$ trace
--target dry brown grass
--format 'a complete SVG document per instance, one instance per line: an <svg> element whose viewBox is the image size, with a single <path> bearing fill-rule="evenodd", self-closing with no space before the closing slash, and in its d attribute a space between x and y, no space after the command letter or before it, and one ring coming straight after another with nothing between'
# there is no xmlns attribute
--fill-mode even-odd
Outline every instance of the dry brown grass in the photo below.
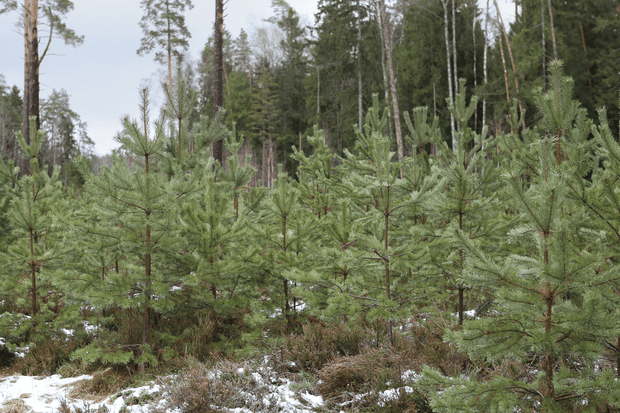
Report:
<svg viewBox="0 0 620 413"><path fill-rule="evenodd" d="M69 360L70 354L78 348L80 343L75 340L67 340L63 339L48 339L37 344L26 354L24 358L17 357L13 359L8 371L12 373L19 373L23 375L37 375L54 373L60 367Z"/></svg>
<svg viewBox="0 0 620 413"><path fill-rule="evenodd" d="M315 371L319 370L327 363L335 357L352 356L359 354L364 345L364 341L368 336L368 332L364 330L362 326L356 326L351 328L343 323L326 326L315 323L307 323L302 326L302 334L287 336L287 359L299 364L299 367L303 370Z"/></svg>
<svg viewBox="0 0 620 413"><path fill-rule="evenodd" d="M25 413L31 410L29 406L27 406L23 400L19 399L10 399L12 400L5 401L0 409L0 413Z"/></svg>
<svg viewBox="0 0 620 413"><path fill-rule="evenodd" d="M93 374L93 378L89 380L82 380L72 385L68 395L71 398L76 398L90 400L98 402L126 387L132 382L132 376L127 370L120 368L108 368L104 370Z"/></svg>
<svg viewBox="0 0 620 413"><path fill-rule="evenodd" d="M269 412L274 412L278 411L277 407L269 402L268 396L271 392L270 385L276 380L269 371L247 363L222 360L214 367L208 367L193 360L188 360L187 366L177 378L166 380L164 384L167 404L161 411L162 412L166 409L182 409L184 413L195 413L221 411L221 409L245 408L252 411ZM212 406L218 406L218 410L214 410Z"/></svg>
<svg viewBox="0 0 620 413"><path fill-rule="evenodd" d="M437 368L445 375L451 376L459 374L469 365L469 358L458 350L455 345L446 342L442 339L447 328L456 328L443 318L435 316L429 316L424 320L420 319L409 328L409 336L395 335L395 352L399 353L398 364L404 368L419 371L425 365Z"/></svg>
<svg viewBox="0 0 620 413"><path fill-rule="evenodd" d="M387 349L366 349L360 354L353 356L343 356L335 358L316 373L320 382L317 388L320 393L328 397L333 397L348 392L355 392L366 391L383 386L388 382L392 382L400 380L401 369L398 365L398 356Z"/></svg>
<svg viewBox="0 0 620 413"><path fill-rule="evenodd" d="M85 404L81 406L71 406L68 404L66 399L61 399L59 408L58 413L105 413L108 411L100 407L96 409L91 408L89 404Z"/></svg>

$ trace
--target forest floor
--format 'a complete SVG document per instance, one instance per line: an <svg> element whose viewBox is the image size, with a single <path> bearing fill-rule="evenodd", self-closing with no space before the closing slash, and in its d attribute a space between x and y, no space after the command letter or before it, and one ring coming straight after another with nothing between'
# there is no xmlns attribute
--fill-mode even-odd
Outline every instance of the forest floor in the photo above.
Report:
<svg viewBox="0 0 620 413"><path fill-rule="evenodd" d="M91 366L75 361L67 361L48 374L36 376L28 374L27 366L35 357L32 351L18 357L11 366L0 372L0 413L142 413L223 412L245 413L256 412L282 413L323 412L371 412L376 413L399 412L431 412L427 396L415 388L423 366L431 366L446 374L460 374L466 361L455 347L443 341L443 331L455 321L420 316L419 320L412 318L394 324L393 344L386 341L385 324L378 325L305 323L294 333L284 334L268 347L255 348L252 356L235 356L235 351L209 353L202 356L202 362L192 356L181 356L170 364L141 371L138 366L115 365Z"/></svg>
<svg viewBox="0 0 620 413"><path fill-rule="evenodd" d="M294 413L355 411L356 407L370 400L378 407L401 398L401 393L410 394L415 391L409 385L419 377L414 371L405 371L402 375L402 386L381 391L375 394L344 391L338 398L343 401L327 403L324 397L317 394L316 383L309 383L306 375L280 374L266 364L254 367L247 365L243 367L229 364L222 369L213 369L205 372L209 378L220 383L202 391L221 391L218 395L209 394L209 407L196 405L205 401L204 397L197 397L196 390L178 389L179 383L195 380L200 378L173 376L157 379L142 386L125 388L109 395L89 394L83 390L94 379L93 375L65 378L60 375L36 376L11 375L0 379L0 413L88 413L103 412L110 413L175 412L208 408L216 411L242 413L251 412L287 412ZM187 398L185 408L179 410L179 405L183 403L182 396ZM214 404L219 399L225 406ZM235 377L231 377L230 367L235 369L232 373Z"/></svg>

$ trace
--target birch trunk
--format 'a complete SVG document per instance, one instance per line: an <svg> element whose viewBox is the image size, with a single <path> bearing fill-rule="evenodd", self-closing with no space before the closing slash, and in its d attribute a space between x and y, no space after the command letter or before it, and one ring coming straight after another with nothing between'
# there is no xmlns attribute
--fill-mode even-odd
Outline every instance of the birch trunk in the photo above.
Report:
<svg viewBox="0 0 620 413"><path fill-rule="evenodd" d="M503 44L500 35L498 41L499 42L500 50L500 54L503 66L505 84L506 92L506 98L509 105L510 105L510 98L509 85L505 59L504 55ZM511 121L511 133L514 133L514 129ZM512 120L512 116L510 110L508 113L509 118Z"/></svg>
<svg viewBox="0 0 620 413"><path fill-rule="evenodd" d="M385 99L386 105L388 109L389 129L389 135L391 140L393 136L392 123L391 121L392 117L392 113L391 108L389 102L389 85L388 78L385 61L385 47L382 46L385 44L385 38L383 30L383 22L381 16L381 11L379 6L377 10L377 15L379 16L378 20L380 28L379 32L381 41L381 60L383 79L384 83Z"/></svg>
<svg viewBox="0 0 620 413"><path fill-rule="evenodd" d="M517 97L519 94L520 93L518 80L518 76L515 63L512 52L510 43L500 11L496 0L494 0L501 26L502 31L506 42L513 71L514 80ZM518 102L520 113L522 117L522 126L525 130L525 122L524 120L522 103L520 97L519 97Z"/></svg>
<svg viewBox="0 0 620 413"><path fill-rule="evenodd" d="M450 50L449 36L448 25L449 25L448 18L448 0L441 0L444 10L444 30L446 47L447 57L447 75L448 79L449 99L450 105L454 104L452 81ZM454 122L454 117L452 113L450 113L450 123L451 131L452 149L455 154L456 152L456 140Z"/></svg>
<svg viewBox="0 0 620 413"><path fill-rule="evenodd" d="M453 72L454 90L455 96L459 92L458 87L459 82L458 82L457 59L456 36L456 21L455 6L456 0L452 0L452 36L453 58ZM458 124L459 128L460 131L460 124Z"/></svg>
<svg viewBox="0 0 620 413"><path fill-rule="evenodd" d="M384 46L386 50L387 59L392 101L394 112L394 117L396 137L397 141L398 159L402 163L404 156L404 151L400 120L396 84L393 67L392 54L392 44L391 37L392 31L390 25L390 23L385 10L385 1L381 0L382 13L382 17L384 20L383 28L385 41ZM401 180L403 177L402 168L400 171Z"/></svg>

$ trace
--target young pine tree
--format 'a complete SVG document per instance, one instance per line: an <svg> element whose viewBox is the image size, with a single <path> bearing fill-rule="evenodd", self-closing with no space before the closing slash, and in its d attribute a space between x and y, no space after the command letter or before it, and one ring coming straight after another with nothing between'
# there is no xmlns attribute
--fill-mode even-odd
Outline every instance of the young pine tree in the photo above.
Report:
<svg viewBox="0 0 620 413"><path fill-rule="evenodd" d="M605 238L603 232L593 230L593 221L590 212L571 199L571 185L583 176L574 176L576 169L557 155L557 139L563 139L562 150L570 154L576 152L571 146L580 142L565 139L567 133L557 133L533 142L539 162L531 168L535 173L524 175L519 167L510 167L503 172L502 179L519 220L506 236L510 245L517 245L512 255L486 253L471 240L467 233L457 227L453 231L455 243L465 254L464 270L458 280L470 287L492 289L495 299L493 311L483 318L465 320L462 329L448 332L446 338L468 354L481 368L468 377L449 378L432 369L426 369L420 387L433 388L432 403L434 409L441 412L530 410L546 412L585 411L597 412L598 407L606 404L620 408L620 393L612 370L600 364L607 342L618 336L619 326L613 310L606 306L606 294L620 279L620 270L605 264ZM553 87L548 96L562 96ZM558 100L559 104L565 107L575 103ZM551 77L561 76L561 71L552 71ZM445 390L437 393L437 385ZM571 99L566 94L561 99ZM556 80L552 85L562 84Z"/></svg>
<svg viewBox="0 0 620 413"><path fill-rule="evenodd" d="M117 138L133 159L133 165L118 157L114 158L112 168L104 168L97 177L82 165L82 172L87 178L85 189L88 194L97 200L97 214L104 219L103 236L108 239L113 238L119 240L119 247L126 259L120 272L112 272L91 292L100 303L103 290L108 302L104 304L140 311L142 315L139 342L125 343L109 351L98 343L76 352L76 356L91 362L100 358L106 361L127 362L133 358L131 350L140 347L141 355L134 360L140 363L158 363L150 349L151 330L156 312L168 311L174 300L155 299L155 294L165 298L174 280L164 267L163 257L174 243L171 234L172 217L177 205L171 185L163 174L157 172L156 164L163 151L166 140L163 115L152 126L149 115L149 92L146 88L141 90L140 121L124 118L124 132ZM154 136L151 131L154 125Z"/></svg>
<svg viewBox="0 0 620 413"><path fill-rule="evenodd" d="M62 231L56 224L56 217L54 211L61 211L60 202L63 192L59 178L60 168L55 168L53 174L48 174L47 169L41 170L39 163L40 150L43 138L43 131L37 130L34 116L30 121L30 144L26 143L20 132L17 133L17 139L29 161L29 174L20 177L19 168L13 166L13 162L5 163L0 160L0 176L11 183L6 188L9 201L6 219L11 231L5 239L9 240L7 249L0 252L0 269L4 275L1 280L2 300L13 305L12 314L6 313L0 318L0 335L5 338L7 347L14 351L17 346L27 344L34 345L41 344L59 333L60 329L65 326L74 326L69 313L70 305L63 308L64 300L63 295L53 284L53 271L65 256L62 242Z"/></svg>

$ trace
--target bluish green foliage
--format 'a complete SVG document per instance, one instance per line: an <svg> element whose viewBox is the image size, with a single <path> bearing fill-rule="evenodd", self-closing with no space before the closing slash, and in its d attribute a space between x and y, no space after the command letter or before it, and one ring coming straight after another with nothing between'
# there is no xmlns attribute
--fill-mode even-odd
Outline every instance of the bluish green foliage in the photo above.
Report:
<svg viewBox="0 0 620 413"><path fill-rule="evenodd" d="M41 343L55 335L59 335L62 325L71 326L76 322L70 318L78 315L63 301L63 292L57 290L53 284L53 271L60 266L65 256L65 250L61 242L63 229L57 225L57 213L63 210L63 189L59 180L60 168L56 168L50 176L46 168L40 169L38 159L43 138L43 131L36 130L34 116L31 120L31 145L26 144L20 133L16 137L25 154L30 159L30 174L19 177L19 168L14 167L13 162L5 163L0 161L0 175L4 181L10 182L4 186L5 197L9 199L5 217L11 232L4 238L10 242L7 248L0 253L0 268L3 275L0 279L4 308L12 308L11 313L6 312L1 316L0 327L0 335L5 338L7 347L11 350L15 350L17 346L26 344L35 345Z"/></svg>
<svg viewBox="0 0 620 413"><path fill-rule="evenodd" d="M449 378L428 368L420 385L428 389L438 386L445 391L433 395L433 408L445 412L463 411L463 405L471 411L512 411L517 408L556 412L571 411L578 406L586 411L595 411L599 401L618 407L618 387L611 384L614 371L599 364L607 343L617 338L620 326L614 314L615 310L605 305L609 290L620 281L619 270L606 264L605 233L594 229L592 212L571 199L572 186L582 178L581 162L567 162L556 156L558 135L546 134L532 144L538 162L531 167L532 174L524 175L517 162L503 169L502 180L507 189L508 199L519 218L506 234L507 243L516 245L515 253L486 252L472 240L467 232L457 227L453 229L453 241L464 254L464 265L459 280L463 285L492 290L495 301L491 312L485 317L465 321L461 330L449 331L445 336L471 357L478 369L468 377ZM578 147L588 134L580 133L583 123L574 110L572 117L563 123L563 129L574 127L573 139L565 141L567 155L579 153ZM562 67L556 65L552 75L554 87L543 100L558 96L570 100L570 96L561 94ZM486 380L479 379L486 367L496 369ZM560 107L572 107L576 103L557 100Z"/></svg>

